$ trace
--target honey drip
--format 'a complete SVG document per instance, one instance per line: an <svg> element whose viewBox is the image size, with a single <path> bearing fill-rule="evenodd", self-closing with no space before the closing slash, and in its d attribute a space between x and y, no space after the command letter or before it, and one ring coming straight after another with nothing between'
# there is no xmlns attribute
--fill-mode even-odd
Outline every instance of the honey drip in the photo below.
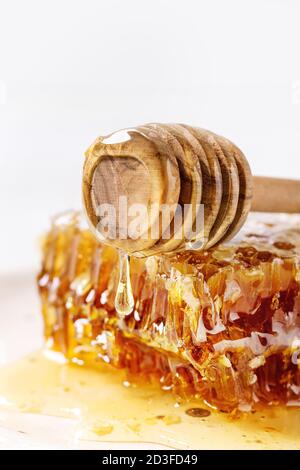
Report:
<svg viewBox="0 0 300 470"><path fill-rule="evenodd" d="M121 250L119 252L119 280L116 294L115 299L115 307L117 312L121 317L125 317L132 313L134 306L134 300L131 283L130 276L130 258L128 254Z"/></svg>

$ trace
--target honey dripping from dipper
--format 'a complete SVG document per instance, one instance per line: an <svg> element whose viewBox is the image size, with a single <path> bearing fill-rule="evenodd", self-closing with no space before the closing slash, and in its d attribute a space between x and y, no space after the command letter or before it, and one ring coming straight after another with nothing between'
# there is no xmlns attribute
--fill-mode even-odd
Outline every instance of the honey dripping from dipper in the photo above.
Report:
<svg viewBox="0 0 300 470"><path fill-rule="evenodd" d="M119 278L115 300L115 308L120 317L124 317L132 313L134 306L134 299L132 291L131 281L130 276L130 258L128 254L122 250L119 250Z"/></svg>

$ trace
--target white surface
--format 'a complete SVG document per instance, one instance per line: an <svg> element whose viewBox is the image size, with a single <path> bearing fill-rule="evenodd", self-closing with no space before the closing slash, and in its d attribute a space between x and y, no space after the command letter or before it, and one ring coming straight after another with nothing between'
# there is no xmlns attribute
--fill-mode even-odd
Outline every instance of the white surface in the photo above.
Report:
<svg viewBox="0 0 300 470"><path fill-rule="evenodd" d="M0 275L0 284L2 289L0 299L0 366L38 349L42 346L43 335L42 326L42 320L34 273L21 273L10 275Z"/></svg>
<svg viewBox="0 0 300 470"><path fill-rule="evenodd" d="M234 140L245 152L255 173L299 177L300 67L299 54L300 32L299 24L300 4L297 0L167 0L109 0L54 0L46 2L35 0L2 0L0 15L0 198L1 220L0 243L0 270L5 272L24 269L36 262L36 238L48 224L50 213L80 206L80 183L83 152L98 134L149 121L181 121L209 128Z"/></svg>

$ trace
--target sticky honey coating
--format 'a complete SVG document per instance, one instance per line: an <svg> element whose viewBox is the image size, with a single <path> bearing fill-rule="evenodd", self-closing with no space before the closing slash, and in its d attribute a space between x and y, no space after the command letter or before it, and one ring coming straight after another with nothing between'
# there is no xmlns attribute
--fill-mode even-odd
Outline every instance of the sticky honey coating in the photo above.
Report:
<svg viewBox="0 0 300 470"><path fill-rule="evenodd" d="M131 277L135 306L134 311L125 318L119 318L113 305L118 281L118 254L114 249L98 243L85 225L80 213L70 212L56 218L44 239L42 265L38 278L47 347L63 352L66 357L82 364L95 365L103 361L127 370L129 377L135 380L155 381L166 390L171 390L185 398L197 396L224 412L251 411L267 405L286 404L290 406L300 406L300 296L299 289L300 217L295 215L251 215L240 234L231 242L206 251L189 251L172 255L154 256L144 259L133 258L131 262Z"/></svg>

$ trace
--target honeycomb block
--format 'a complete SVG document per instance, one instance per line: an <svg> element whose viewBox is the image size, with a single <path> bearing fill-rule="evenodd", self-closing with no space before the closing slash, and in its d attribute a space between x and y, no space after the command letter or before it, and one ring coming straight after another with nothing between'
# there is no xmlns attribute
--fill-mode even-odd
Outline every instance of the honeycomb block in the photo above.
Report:
<svg viewBox="0 0 300 470"><path fill-rule="evenodd" d="M47 346L61 352L70 360L77 363L96 366L101 361L126 369L131 380L154 381L166 390L171 390L183 397L196 396L223 411L250 411L266 405L286 404L290 406L300 405L300 308L299 281L300 217L296 215L251 214L242 231L231 242L206 251L188 251L171 255L157 256L142 259L131 258L131 278L135 302L134 312L124 319L119 318L114 307L114 298L118 280L118 254L114 249L97 242L86 226L82 214L70 211L55 218L49 231L44 238L42 252L42 264L38 279Z"/></svg>

